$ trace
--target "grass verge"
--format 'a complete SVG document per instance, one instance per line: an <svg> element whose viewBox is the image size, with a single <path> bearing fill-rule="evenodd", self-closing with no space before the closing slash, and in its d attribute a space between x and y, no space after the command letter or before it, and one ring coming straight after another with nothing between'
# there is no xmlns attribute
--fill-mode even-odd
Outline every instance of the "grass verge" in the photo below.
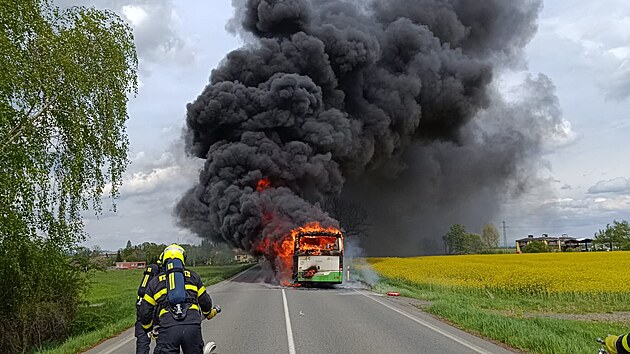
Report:
<svg viewBox="0 0 630 354"><path fill-rule="evenodd" d="M125 271L111 271L94 273L90 280L90 290L86 295L85 301L79 310L72 327L72 336L62 343L52 343L33 352L39 354L73 354L86 350L106 339L116 335L133 326L135 322L135 306L136 292L142 277L143 270L129 270ZM249 265L232 265L228 266L212 266L190 267L198 273L206 286L212 285L228 278L251 266Z"/></svg>

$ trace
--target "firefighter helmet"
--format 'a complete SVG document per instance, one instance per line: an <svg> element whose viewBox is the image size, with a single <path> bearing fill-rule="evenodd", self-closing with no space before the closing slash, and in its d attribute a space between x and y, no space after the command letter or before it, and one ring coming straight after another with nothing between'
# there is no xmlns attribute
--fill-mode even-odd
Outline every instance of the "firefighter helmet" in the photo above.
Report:
<svg viewBox="0 0 630 354"><path fill-rule="evenodd" d="M165 264L168 259L178 259L184 264L185 264L186 256L185 251L182 247L177 244L171 244L165 248L161 258L162 264Z"/></svg>

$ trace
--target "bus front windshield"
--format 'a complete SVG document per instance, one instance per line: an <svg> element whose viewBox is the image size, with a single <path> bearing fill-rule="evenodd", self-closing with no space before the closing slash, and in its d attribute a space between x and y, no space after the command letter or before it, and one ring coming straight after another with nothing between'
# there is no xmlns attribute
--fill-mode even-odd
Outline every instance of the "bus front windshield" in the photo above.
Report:
<svg viewBox="0 0 630 354"><path fill-rule="evenodd" d="M298 251L301 253L315 253L336 251L340 251L339 242L339 238L334 236L303 236L299 238L299 245Z"/></svg>

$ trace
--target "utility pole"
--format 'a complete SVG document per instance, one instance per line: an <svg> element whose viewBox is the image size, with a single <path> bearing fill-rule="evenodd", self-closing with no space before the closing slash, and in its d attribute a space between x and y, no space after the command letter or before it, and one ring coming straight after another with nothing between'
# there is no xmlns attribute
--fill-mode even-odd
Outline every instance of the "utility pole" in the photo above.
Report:
<svg viewBox="0 0 630 354"><path fill-rule="evenodd" d="M503 234L504 242L504 246L507 251L507 240L506 231L507 227L505 223L505 221L502 221Z"/></svg>

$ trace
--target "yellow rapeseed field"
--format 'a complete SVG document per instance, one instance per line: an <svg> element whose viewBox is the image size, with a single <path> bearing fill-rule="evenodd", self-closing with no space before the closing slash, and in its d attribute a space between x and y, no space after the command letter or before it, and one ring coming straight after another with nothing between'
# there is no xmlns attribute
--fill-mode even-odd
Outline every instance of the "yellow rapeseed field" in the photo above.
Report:
<svg viewBox="0 0 630 354"><path fill-rule="evenodd" d="M410 281L419 284L466 287L512 292L545 294L564 293L617 293L630 292L630 252L586 252L580 253L503 254L489 255L436 256L407 258L369 258L368 261L377 273L385 277Z"/></svg>

